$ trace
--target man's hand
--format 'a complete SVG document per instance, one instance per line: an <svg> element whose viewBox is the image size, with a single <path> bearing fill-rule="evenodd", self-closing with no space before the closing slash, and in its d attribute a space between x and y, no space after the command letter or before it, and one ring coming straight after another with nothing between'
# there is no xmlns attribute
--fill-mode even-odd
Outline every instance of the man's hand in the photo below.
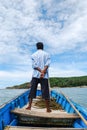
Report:
<svg viewBox="0 0 87 130"><path fill-rule="evenodd" d="M40 78L44 78L44 73L41 73Z"/></svg>
<svg viewBox="0 0 87 130"><path fill-rule="evenodd" d="M41 73L40 75L40 78L44 78L44 76L48 68L48 66L45 66L43 70L42 71L39 67L33 68L37 70Z"/></svg>
<svg viewBox="0 0 87 130"><path fill-rule="evenodd" d="M41 70L41 73L40 78L44 78L45 73L44 70Z"/></svg>
<svg viewBox="0 0 87 130"><path fill-rule="evenodd" d="M46 72L48 68L48 66L45 66L43 70L39 71L41 72L40 78L44 78Z"/></svg>

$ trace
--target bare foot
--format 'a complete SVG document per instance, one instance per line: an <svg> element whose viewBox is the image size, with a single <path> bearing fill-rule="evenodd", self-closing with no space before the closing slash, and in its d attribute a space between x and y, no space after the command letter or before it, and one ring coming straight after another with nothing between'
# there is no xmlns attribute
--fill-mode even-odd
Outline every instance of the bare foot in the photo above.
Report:
<svg viewBox="0 0 87 130"><path fill-rule="evenodd" d="M30 108L29 106L25 109L30 110L31 110L31 106Z"/></svg>
<svg viewBox="0 0 87 130"><path fill-rule="evenodd" d="M49 113L53 111L51 109L47 109L48 114Z"/></svg>

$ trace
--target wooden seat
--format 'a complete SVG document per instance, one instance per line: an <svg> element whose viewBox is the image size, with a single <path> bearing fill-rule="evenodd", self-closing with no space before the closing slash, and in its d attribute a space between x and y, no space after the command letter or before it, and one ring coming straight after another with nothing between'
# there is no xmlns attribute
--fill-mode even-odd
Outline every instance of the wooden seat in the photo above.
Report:
<svg viewBox="0 0 87 130"><path fill-rule="evenodd" d="M75 114L69 114L63 111L58 111L49 113L44 110L42 112L36 109L36 112L35 110L31 110L30 112L30 110L22 109L16 109L12 111L11 112L17 115L19 123L19 125L25 125L23 126L29 125L42 127L43 126L50 127L48 126L53 127L53 126L58 127L72 127L73 125L74 120L78 118L79 118L79 116Z"/></svg>
<svg viewBox="0 0 87 130"><path fill-rule="evenodd" d="M24 116L23 115L27 117L34 117L47 118L68 118L75 119L79 118L79 116L75 114L71 114L64 112L52 113L54 112L48 113L44 111L44 112L35 111L31 110L30 112L30 110L22 109L14 109L16 110L12 110L11 112L17 114L15 115L22 116L20 115Z"/></svg>
<svg viewBox="0 0 87 130"><path fill-rule="evenodd" d="M3 130L85 130L82 128L55 128L41 127L29 127L17 126L19 127L15 126L17 127L13 126L8 126Z"/></svg>

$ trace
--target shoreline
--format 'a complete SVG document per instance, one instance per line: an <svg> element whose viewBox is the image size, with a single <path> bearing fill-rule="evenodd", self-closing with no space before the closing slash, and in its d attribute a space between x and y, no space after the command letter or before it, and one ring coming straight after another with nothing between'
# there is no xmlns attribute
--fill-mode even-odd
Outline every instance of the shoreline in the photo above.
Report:
<svg viewBox="0 0 87 130"><path fill-rule="evenodd" d="M67 87L57 87L59 86L50 87L51 89L56 88L87 88L87 86L85 85L83 86L79 86Z"/></svg>

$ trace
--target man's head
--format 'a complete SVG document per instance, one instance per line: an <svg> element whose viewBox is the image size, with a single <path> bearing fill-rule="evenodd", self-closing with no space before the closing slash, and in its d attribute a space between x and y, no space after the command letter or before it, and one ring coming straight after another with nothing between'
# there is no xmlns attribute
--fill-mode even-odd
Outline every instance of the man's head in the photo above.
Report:
<svg viewBox="0 0 87 130"><path fill-rule="evenodd" d="M38 49L42 49L43 51L43 43L41 42L40 42L36 43L37 50Z"/></svg>

